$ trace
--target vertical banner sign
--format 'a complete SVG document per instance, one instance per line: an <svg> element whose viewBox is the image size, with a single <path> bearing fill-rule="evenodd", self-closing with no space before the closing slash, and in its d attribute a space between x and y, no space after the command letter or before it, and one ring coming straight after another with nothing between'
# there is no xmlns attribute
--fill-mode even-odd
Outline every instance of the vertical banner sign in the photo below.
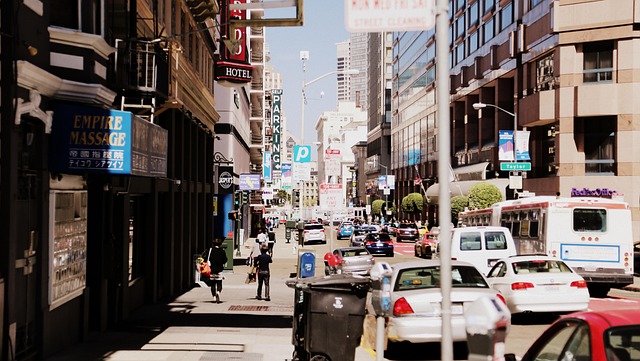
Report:
<svg viewBox="0 0 640 361"><path fill-rule="evenodd" d="M306 181L311 180L311 146L307 145L294 145L293 150L293 181Z"/></svg>
<svg viewBox="0 0 640 361"><path fill-rule="evenodd" d="M271 152L264 152L263 155L263 178L266 183L272 183L272 168L271 170L272 163Z"/></svg>
<svg viewBox="0 0 640 361"><path fill-rule="evenodd" d="M282 163L281 187L281 189L292 189L292 163Z"/></svg>
<svg viewBox="0 0 640 361"><path fill-rule="evenodd" d="M516 161L526 161L530 160L529 149L529 141L530 133L529 131L519 130L516 135L515 145L516 155Z"/></svg>
<svg viewBox="0 0 640 361"><path fill-rule="evenodd" d="M341 162L342 158L341 153L339 149L325 149L325 174L328 176L341 176Z"/></svg>
<svg viewBox="0 0 640 361"><path fill-rule="evenodd" d="M498 146L499 150L499 161L514 161L514 143L513 130L499 130L499 142Z"/></svg>
<svg viewBox="0 0 640 361"><path fill-rule="evenodd" d="M273 169L276 171L281 171L281 117L280 119L281 111L281 105L282 89L273 89L272 92L272 147L273 154L272 155Z"/></svg>
<svg viewBox="0 0 640 361"><path fill-rule="evenodd" d="M235 39L240 40L240 44L238 48L235 52L231 52L229 49L225 49L227 54L226 59L229 60L236 60L242 62L247 62L246 39L246 27L238 27L234 29L235 33ZM246 19L246 10L228 10L229 19L237 19L242 20ZM231 4L241 4L246 3L246 0L227 0ZM223 21L222 24L226 24L222 27L229 33L230 31L229 22L227 18L227 21ZM233 34L226 34L230 36Z"/></svg>

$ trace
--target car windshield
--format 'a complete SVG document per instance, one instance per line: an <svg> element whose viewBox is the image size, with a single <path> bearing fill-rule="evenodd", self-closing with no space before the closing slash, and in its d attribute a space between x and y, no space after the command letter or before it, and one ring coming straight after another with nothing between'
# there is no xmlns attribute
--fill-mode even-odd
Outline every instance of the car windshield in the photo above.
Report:
<svg viewBox="0 0 640 361"><path fill-rule="evenodd" d="M348 222L344 222L343 224L342 222L342 227L352 227L353 225L352 223Z"/></svg>
<svg viewBox="0 0 640 361"><path fill-rule="evenodd" d="M394 287L394 291L400 291L418 289L440 288L440 266L432 267L421 267L399 270ZM464 287L471 288L490 288L480 273L476 268L468 266L454 266L452 268L452 288Z"/></svg>
<svg viewBox="0 0 640 361"><path fill-rule="evenodd" d="M372 232L372 230L366 229L356 229L354 232L354 236L362 236Z"/></svg>
<svg viewBox="0 0 640 361"><path fill-rule="evenodd" d="M572 273L571 269L563 262L558 260L530 260L526 261L512 262L513 270L515 274L546 273L548 272L553 273Z"/></svg>
<svg viewBox="0 0 640 361"><path fill-rule="evenodd" d="M317 230L324 229L323 225L319 224L307 224L309 225L305 225L305 230Z"/></svg>
<svg viewBox="0 0 640 361"><path fill-rule="evenodd" d="M404 229L417 229L417 225L412 223L408 223L410 224L401 224L397 227L399 228Z"/></svg>

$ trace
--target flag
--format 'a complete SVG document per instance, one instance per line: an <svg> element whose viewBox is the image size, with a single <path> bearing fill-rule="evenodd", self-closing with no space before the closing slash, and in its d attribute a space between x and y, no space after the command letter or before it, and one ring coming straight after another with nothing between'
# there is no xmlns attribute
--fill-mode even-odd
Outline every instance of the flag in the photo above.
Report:
<svg viewBox="0 0 640 361"><path fill-rule="evenodd" d="M418 176L417 175L414 179L414 185L418 185L422 184L422 179Z"/></svg>

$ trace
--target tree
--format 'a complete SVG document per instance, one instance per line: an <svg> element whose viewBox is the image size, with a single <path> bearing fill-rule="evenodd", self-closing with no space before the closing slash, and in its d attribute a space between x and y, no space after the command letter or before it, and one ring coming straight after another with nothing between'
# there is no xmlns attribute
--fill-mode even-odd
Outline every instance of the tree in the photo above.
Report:
<svg viewBox="0 0 640 361"><path fill-rule="evenodd" d="M469 201L469 209L480 209L489 207L498 202L502 201L502 195L498 187L492 184L485 182L480 182L471 187L468 197Z"/></svg>
<svg viewBox="0 0 640 361"><path fill-rule="evenodd" d="M450 199L451 205L451 221L454 225L457 224L458 218L458 214L464 210L465 208L469 206L469 198L466 196L455 196Z"/></svg>
<svg viewBox="0 0 640 361"><path fill-rule="evenodd" d="M372 202L371 211L372 215L377 216L381 215L382 213L382 208L384 205L385 201L383 200L375 200Z"/></svg>
<svg viewBox="0 0 640 361"><path fill-rule="evenodd" d="M410 193L402 199L401 205L403 212L409 213L415 215L419 214L423 210L424 204L424 197L419 193Z"/></svg>

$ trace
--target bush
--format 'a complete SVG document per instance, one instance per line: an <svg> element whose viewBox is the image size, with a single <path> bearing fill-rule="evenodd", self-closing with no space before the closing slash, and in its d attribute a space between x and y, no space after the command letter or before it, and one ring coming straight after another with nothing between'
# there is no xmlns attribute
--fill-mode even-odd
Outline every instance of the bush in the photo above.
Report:
<svg viewBox="0 0 640 361"><path fill-rule="evenodd" d="M480 182L471 187L468 197L469 203L469 209L480 209L489 207L498 202L502 201L502 195L498 187L492 184L485 182Z"/></svg>
<svg viewBox="0 0 640 361"><path fill-rule="evenodd" d="M454 225L457 224L458 218L459 213L463 211L464 211L465 208L469 206L469 198L466 196L455 196L451 198L451 221Z"/></svg>
<svg viewBox="0 0 640 361"><path fill-rule="evenodd" d="M372 215L377 216L381 215L382 211L382 208L385 202L384 200L374 200L372 203L371 207L371 211Z"/></svg>
<svg viewBox="0 0 640 361"><path fill-rule="evenodd" d="M403 212L411 213L414 214L419 213L423 210L424 204L424 199L421 193L410 193L402 199L401 205Z"/></svg>

